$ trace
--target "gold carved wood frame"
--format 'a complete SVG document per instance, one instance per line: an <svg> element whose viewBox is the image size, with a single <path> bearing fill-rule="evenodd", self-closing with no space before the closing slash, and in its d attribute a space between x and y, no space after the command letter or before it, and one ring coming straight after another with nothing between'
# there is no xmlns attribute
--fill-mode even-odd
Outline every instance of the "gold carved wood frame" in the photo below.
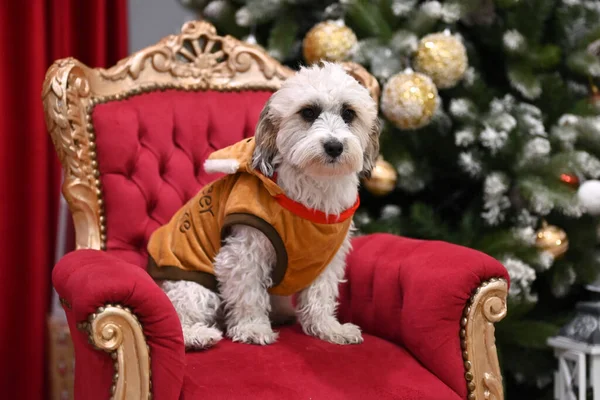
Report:
<svg viewBox="0 0 600 400"><path fill-rule="evenodd" d="M465 307L461 321L459 333L468 391L468 400L504 400L502 379L495 342L495 331L494 324L504 318L507 313L507 297L508 285L505 279L494 279L484 282L477 288Z"/></svg>
<svg viewBox="0 0 600 400"><path fill-rule="evenodd" d="M106 249L106 222L100 177L96 155L95 134L91 116L96 104L123 99L147 92L166 89L235 91L240 90L277 90L285 79L295 73L266 54L263 49L228 36L218 36L214 27L205 21L195 21L184 24L180 34L168 36L156 44L135 53L108 69L90 68L73 58L58 60L49 68L44 82L42 96L47 127L64 170L63 194L69 206L74 221L77 249ZM107 397L120 400L149 399L151 395L150 352L140 323L135 315L125 307L108 304L100 308L85 321L78 321L78 328L86 333L95 347L110 353L114 361L115 373L111 394L107 393ZM493 323L502 318L505 312L506 282L494 281L481 287L475 294L466 309L460 332L470 399L502 399L501 379L494 344ZM368 88L374 99L379 100L380 88L376 79L366 70L358 64L346 62L344 66L347 71Z"/></svg>

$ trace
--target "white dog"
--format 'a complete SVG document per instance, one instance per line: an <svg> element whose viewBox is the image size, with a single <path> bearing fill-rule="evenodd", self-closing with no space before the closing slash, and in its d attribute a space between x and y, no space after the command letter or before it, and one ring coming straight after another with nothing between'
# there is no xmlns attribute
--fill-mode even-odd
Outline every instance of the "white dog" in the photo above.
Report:
<svg viewBox="0 0 600 400"><path fill-rule="evenodd" d="M329 215L338 215L356 202L360 175L369 175L379 151L379 123L376 104L367 90L337 64L323 63L322 65L303 68L295 75L284 82L280 90L274 93L264 108L256 128L253 167L270 177L276 175L276 182L289 198L309 208L319 210ZM247 225L234 225L214 260L214 273L219 285L217 293L191 281L163 281L161 285L173 304L180 318L186 347L192 349L208 348L222 338L219 321L223 318L227 336L234 341L263 345L275 342L278 334L272 330L270 319L278 319L295 314L305 333L333 343L344 344L362 343L360 328L350 323L342 324L335 317L339 283L343 280L346 256L350 249L351 228L337 253L319 276L307 287L298 293L297 309L293 310L290 298L270 295L267 290L272 283L270 274L275 263L276 255L272 243L261 231ZM208 160L205 164L206 171L232 173L238 167L219 160Z"/></svg>

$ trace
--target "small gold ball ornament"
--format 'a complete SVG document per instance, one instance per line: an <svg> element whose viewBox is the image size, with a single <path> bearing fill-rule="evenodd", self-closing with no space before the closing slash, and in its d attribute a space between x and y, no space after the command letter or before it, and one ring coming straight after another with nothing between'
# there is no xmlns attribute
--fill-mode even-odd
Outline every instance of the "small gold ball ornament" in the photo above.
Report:
<svg viewBox="0 0 600 400"><path fill-rule="evenodd" d="M413 64L415 70L430 76L435 84L440 89L450 88L456 85L463 77L468 66L468 60L466 50L460 39L446 31L443 33L436 33L427 35L421 39L414 57Z"/></svg>
<svg viewBox="0 0 600 400"><path fill-rule="evenodd" d="M386 118L394 123L400 129L407 130L420 128L428 124L431 120L439 105L439 98L436 86L428 76L410 70L406 70L391 77L384 86L381 101L381 109Z"/></svg>
<svg viewBox="0 0 600 400"><path fill-rule="evenodd" d="M553 225L549 225L544 221L542 226L536 233L536 247L541 250L548 252L557 258L565 254L569 246L569 241L566 232L562 229Z"/></svg>
<svg viewBox="0 0 600 400"><path fill-rule="evenodd" d="M363 180L363 184L370 193L376 196L383 196L392 192L396 186L398 174L394 167L381 157L377 160L376 164L371 173L371 177L367 179Z"/></svg>
<svg viewBox="0 0 600 400"><path fill-rule="evenodd" d="M354 32L344 24L343 20L328 20L315 25L306 35L303 41L303 54L308 65L322 60L331 61L342 61L348 58L355 47L357 43L357 38Z"/></svg>

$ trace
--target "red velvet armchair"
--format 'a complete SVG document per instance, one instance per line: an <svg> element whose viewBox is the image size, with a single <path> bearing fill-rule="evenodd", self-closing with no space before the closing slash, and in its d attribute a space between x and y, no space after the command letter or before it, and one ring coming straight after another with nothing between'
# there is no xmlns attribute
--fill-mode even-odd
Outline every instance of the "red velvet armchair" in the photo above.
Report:
<svg viewBox="0 0 600 400"><path fill-rule="evenodd" d="M261 109L268 97L292 73L258 47L217 35L213 26L203 21L184 24L181 34L170 36L107 69L90 69L74 59L59 60L49 69L42 93L48 127L65 172L63 190L75 222L77 249L60 260L53 271L53 282L66 312L75 352L75 396L79 399L370 399L503 399L502 382L494 342L494 323L505 316L508 279L504 266L482 253L445 243L412 240L384 234L356 237L348 260L347 282L341 287L339 319L356 323L364 329L364 344L341 347L304 335L297 326L281 327L279 342L269 346L252 346L224 340L208 351L185 353L179 320L169 300L146 272L146 242L153 230L162 224L204 184L217 177L207 175L200 166L210 152L252 135ZM379 87L375 79L357 64L343 64L378 99Z"/></svg>

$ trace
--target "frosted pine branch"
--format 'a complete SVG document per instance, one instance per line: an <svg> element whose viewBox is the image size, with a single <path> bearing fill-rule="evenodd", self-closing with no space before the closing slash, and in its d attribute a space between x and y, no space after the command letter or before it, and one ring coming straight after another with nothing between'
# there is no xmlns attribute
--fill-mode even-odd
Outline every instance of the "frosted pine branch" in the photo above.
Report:
<svg viewBox="0 0 600 400"><path fill-rule="evenodd" d="M532 194L530 201L532 210L537 214L544 216L549 214L552 210L554 208L554 204L547 192L545 188L537 191Z"/></svg>
<svg viewBox="0 0 600 400"><path fill-rule="evenodd" d="M524 163L534 160L546 157L550 154L551 148L550 143L546 138L537 137L528 141L523 148L522 161Z"/></svg>
<svg viewBox="0 0 600 400"><path fill-rule="evenodd" d="M226 1L222 0L214 0L209 3L203 10L203 15L208 18L215 20L218 20L221 16L227 5Z"/></svg>
<svg viewBox="0 0 600 400"><path fill-rule="evenodd" d="M529 302L537 302L537 296L531 293L531 285L536 279L536 271L530 266L525 263L521 260L513 257L506 257L500 262L504 265L508 272L510 277L511 283L509 290L509 296L515 299L523 300Z"/></svg>
<svg viewBox="0 0 600 400"><path fill-rule="evenodd" d="M574 94L578 96L584 96L588 95L589 90L588 87L580 83L573 81L568 81L567 86L568 90L572 92Z"/></svg>
<svg viewBox="0 0 600 400"><path fill-rule="evenodd" d="M530 100L537 99L542 93L542 89L540 81L535 75L530 75L518 70L510 71L509 69L508 77L510 84L525 97Z"/></svg>
<svg viewBox="0 0 600 400"><path fill-rule="evenodd" d="M589 176L595 179L600 178L600 160L588 153L584 151L578 151L575 156L576 163L585 175Z"/></svg>
<svg viewBox="0 0 600 400"><path fill-rule="evenodd" d="M539 266L541 271L543 271L547 270L551 268L554 262L555 258L552 254L546 251L543 251L539 253L537 265Z"/></svg>
<svg viewBox="0 0 600 400"><path fill-rule="evenodd" d="M537 226L539 218L535 216L530 213L527 209L522 209L524 210L521 210L517 217L517 222L519 226L524 227L529 227L533 229L533 227Z"/></svg>
<svg viewBox="0 0 600 400"><path fill-rule="evenodd" d="M510 202L508 198L505 194L508 189L508 177L502 173L494 172L487 176L484 183L484 203L483 207L485 211L481 215L486 222L488 224L492 226L497 225L505 219L505 212L510 206Z"/></svg>
<svg viewBox="0 0 600 400"><path fill-rule="evenodd" d="M373 221L372 220L368 213L364 211L360 211L355 213L353 220L359 227L364 226L369 224Z"/></svg>
<svg viewBox="0 0 600 400"><path fill-rule="evenodd" d="M474 110L475 106L470 100L463 98L456 98L451 100L449 108L450 114L457 118L465 118L474 116Z"/></svg>
<svg viewBox="0 0 600 400"><path fill-rule="evenodd" d="M487 125L480 134L479 139L482 145L490 150L491 154L494 155L500 150L504 147L508 139L508 133L503 131L498 131L494 129Z"/></svg>
<svg viewBox="0 0 600 400"><path fill-rule="evenodd" d="M461 168L472 177L477 177L482 172L482 168L481 161L475 158L472 152L463 152L459 154L458 164Z"/></svg>
<svg viewBox="0 0 600 400"><path fill-rule="evenodd" d="M461 18L462 12L462 6L458 3L445 3L442 7L441 14L441 18L444 22L449 24L457 22Z"/></svg>
<svg viewBox="0 0 600 400"><path fill-rule="evenodd" d="M578 116L571 114L564 114L559 118L558 123L560 126L575 125L579 122L580 118Z"/></svg>
<svg viewBox="0 0 600 400"><path fill-rule="evenodd" d="M513 228L513 234L516 239L521 241L527 245L531 246L535 244L536 240L536 233L532 226L524 226L526 227Z"/></svg>
<svg viewBox="0 0 600 400"><path fill-rule="evenodd" d="M468 67L466 71L465 72L463 79L463 83L466 87L470 87L474 84L477 77L477 73L473 67Z"/></svg>
<svg viewBox="0 0 600 400"><path fill-rule="evenodd" d="M489 125L498 130L508 132L512 131L517 125L517 121L510 113L502 112L491 116L486 121Z"/></svg>
<svg viewBox="0 0 600 400"><path fill-rule="evenodd" d="M556 139L560 142L563 149L570 150L574 149L574 146L577 140L578 132L575 126L571 125L559 125L552 126L551 131L551 136Z"/></svg>
<svg viewBox="0 0 600 400"><path fill-rule="evenodd" d="M393 53L391 49L386 47L378 47L371 52L370 62L371 66L371 73L376 77L382 81L386 81L394 74L403 68L401 59L398 55Z"/></svg>
<svg viewBox="0 0 600 400"><path fill-rule="evenodd" d="M423 12L429 17L433 19L440 19L442 15L442 6L440 2L436 1L428 1L424 3L423 3L420 8L422 12Z"/></svg>
<svg viewBox="0 0 600 400"><path fill-rule="evenodd" d="M474 128L470 127L467 127L462 129L455 132L455 142L456 146L461 147L466 147L472 144L476 141L476 136Z"/></svg>
<svg viewBox="0 0 600 400"><path fill-rule="evenodd" d="M494 98L490 103L490 114L498 114L504 112L511 112L515 105L515 100L513 96L507 93L502 99Z"/></svg>
<svg viewBox="0 0 600 400"><path fill-rule="evenodd" d="M404 16L410 13L414 8L418 0L393 0L391 8L392 8L392 12L395 16L399 17Z"/></svg>
<svg viewBox="0 0 600 400"><path fill-rule="evenodd" d="M401 208L398 206L394 204L387 204L382 208L380 216L381 219L390 219L395 218L401 215Z"/></svg>
<svg viewBox="0 0 600 400"><path fill-rule="evenodd" d="M248 27L252 25L253 21L253 16L248 7L242 7L237 11L235 15L235 19L237 24L243 27Z"/></svg>
<svg viewBox="0 0 600 400"><path fill-rule="evenodd" d="M574 218L578 218L582 216L583 214L583 210L576 196L573 196L572 202L564 205L563 205L559 208L562 213L567 216Z"/></svg>
<svg viewBox="0 0 600 400"><path fill-rule="evenodd" d="M579 119L579 126L583 132L596 138L600 138L600 117L587 117Z"/></svg>
<svg viewBox="0 0 600 400"><path fill-rule="evenodd" d="M518 52L524 50L525 46L525 38L516 30L509 30L504 33L503 37L503 41L504 47L508 50L512 52Z"/></svg>
<svg viewBox="0 0 600 400"><path fill-rule="evenodd" d="M521 119L522 124L523 123L524 127L529 134L539 136L547 136L546 130L541 120L535 116L530 114L525 114Z"/></svg>
<svg viewBox="0 0 600 400"><path fill-rule="evenodd" d="M541 118L542 114L541 110L537 107L531 104L527 103L519 103L516 107L518 111L522 112L524 114L528 114L532 116L537 118Z"/></svg>
<svg viewBox="0 0 600 400"><path fill-rule="evenodd" d="M506 106L504 102L500 99L494 98L490 103L490 113L493 114L499 114L508 111Z"/></svg>
<svg viewBox="0 0 600 400"><path fill-rule="evenodd" d="M410 193L415 193L421 190L425 187L425 183L422 178L417 175L415 164L410 160L404 160L396 164L396 169L398 173L398 186L402 189Z"/></svg>
<svg viewBox="0 0 600 400"><path fill-rule="evenodd" d="M403 30L398 30L394 35L390 41L390 47L396 51L400 53L405 55L409 55L413 53L417 50L419 41L418 37L412 32Z"/></svg>

